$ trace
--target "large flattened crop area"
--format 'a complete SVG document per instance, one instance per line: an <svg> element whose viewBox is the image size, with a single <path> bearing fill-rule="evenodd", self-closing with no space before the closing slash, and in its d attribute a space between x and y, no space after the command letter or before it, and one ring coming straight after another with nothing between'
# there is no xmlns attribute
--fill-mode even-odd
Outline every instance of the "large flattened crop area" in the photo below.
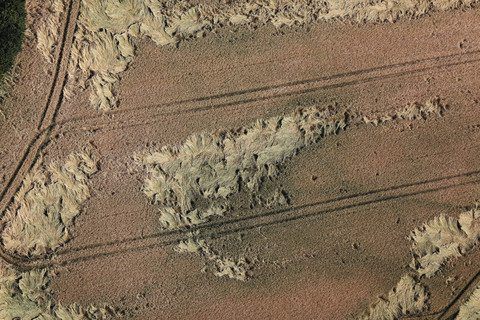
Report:
<svg viewBox="0 0 480 320"><path fill-rule="evenodd" d="M129 62L119 74L94 68L95 59L83 81L74 82L70 65L86 4L96 1L65 1L49 63L28 40L18 58L20 77L0 108L0 201L2 217L1 256L16 288L27 297L21 281L35 270L45 270L48 307L27 296L54 319L68 319L62 308L87 319L349 319L455 319L473 319L479 311L480 260L477 203L480 193L480 9L472 6L430 12L418 17L400 16L394 21L360 21L347 18L286 25L259 22L255 25L231 23L204 29L197 26L177 27L176 35L191 32L195 37L180 36L173 44L160 45L140 22L139 31L118 32L113 38L119 46L126 40L135 52L117 55ZM213 1L209 6L236 6L240 1L220 5ZM108 91L91 98L96 87ZM48 230L60 236L43 240ZM38 9L30 11L38 15L54 13ZM8 309L9 302L1 301L0 308ZM193 20L199 25L201 13Z"/></svg>

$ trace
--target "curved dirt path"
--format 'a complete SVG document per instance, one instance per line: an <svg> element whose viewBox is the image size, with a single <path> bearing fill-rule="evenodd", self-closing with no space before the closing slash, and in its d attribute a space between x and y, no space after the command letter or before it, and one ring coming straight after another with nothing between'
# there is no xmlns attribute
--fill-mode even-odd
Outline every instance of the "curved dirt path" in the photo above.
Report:
<svg viewBox="0 0 480 320"><path fill-rule="evenodd" d="M73 40L76 22L79 12L79 0L71 0L62 22L61 33L60 38L62 39L56 50L56 58L55 69L51 80L50 89L37 127L37 131L32 140L28 143L24 152L20 157L13 173L9 179L7 184L0 194L0 210L3 219L3 213L10 204L15 194L20 187L25 176L32 167L38 157L41 150L48 142L52 132L52 126L63 99L63 90L67 77L67 68L70 55L70 50ZM28 259L7 252L4 248L2 243L0 247L0 255L4 260L22 270L25 262L26 264ZM6 222L2 221L0 230L4 228Z"/></svg>

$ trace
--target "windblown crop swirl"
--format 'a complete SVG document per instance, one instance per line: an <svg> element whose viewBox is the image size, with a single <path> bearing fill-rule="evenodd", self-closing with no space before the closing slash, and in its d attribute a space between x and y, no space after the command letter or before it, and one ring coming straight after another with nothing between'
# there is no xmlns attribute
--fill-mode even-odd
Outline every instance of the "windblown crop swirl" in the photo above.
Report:
<svg viewBox="0 0 480 320"><path fill-rule="evenodd" d="M46 170L40 169L40 160L25 178L21 187L15 196L14 202L7 210L4 218L7 222L6 227L2 234L2 238L5 248L23 255L37 255L46 253L54 250L66 242L69 236L68 228L73 223L73 219L79 214L84 203L90 195L88 183L89 177L97 171L96 161L92 158L91 151L85 150L81 152L71 154L63 166L53 164Z"/></svg>

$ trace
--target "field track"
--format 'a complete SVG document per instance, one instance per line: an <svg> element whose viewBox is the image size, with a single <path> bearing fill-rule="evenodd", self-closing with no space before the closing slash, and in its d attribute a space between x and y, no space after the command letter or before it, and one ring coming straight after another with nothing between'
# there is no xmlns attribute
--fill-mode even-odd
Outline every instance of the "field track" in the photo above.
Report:
<svg viewBox="0 0 480 320"><path fill-rule="evenodd" d="M149 125L153 124L164 118L179 115L187 115L202 112L214 111L218 109L227 109L231 107L252 104L273 104L280 98L300 96L308 93L331 89L343 88L373 82L379 82L389 79L400 79L412 75L434 71L441 72L451 71L460 66L474 66L480 62L480 50L467 52L432 58L416 60L364 69L346 73L341 73L315 79L310 79L277 85L196 98L164 104L134 108L112 110L101 113L95 111L89 115L78 118L72 118L51 124L54 133L68 133L74 131L98 131ZM105 118L110 118L106 122Z"/></svg>
<svg viewBox="0 0 480 320"><path fill-rule="evenodd" d="M20 157L13 173L9 179L7 184L0 194L0 208L3 218L3 213L10 204L15 194L20 187L23 180L28 171L32 168L42 149L48 142L51 135L51 126L61 105L63 97L63 90L67 77L67 67L76 24L76 20L79 13L79 0L72 0L68 5L67 9L63 18L60 37L61 41L57 46L55 68L50 85L50 89L37 127L37 132L32 140L28 143L22 156ZM24 260L7 253L2 245L0 248L0 255L4 260L18 267L18 261ZM3 230L4 223L0 224Z"/></svg>

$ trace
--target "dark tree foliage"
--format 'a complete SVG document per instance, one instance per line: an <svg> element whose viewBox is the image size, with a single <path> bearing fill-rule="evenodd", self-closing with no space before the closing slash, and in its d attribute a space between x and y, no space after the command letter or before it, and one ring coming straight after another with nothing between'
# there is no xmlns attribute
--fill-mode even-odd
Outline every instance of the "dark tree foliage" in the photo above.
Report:
<svg viewBox="0 0 480 320"><path fill-rule="evenodd" d="M0 0L0 79L2 78L4 73L10 70L13 65L16 55L21 49L23 37L25 29L25 20L26 16L25 5L25 0Z"/></svg>

